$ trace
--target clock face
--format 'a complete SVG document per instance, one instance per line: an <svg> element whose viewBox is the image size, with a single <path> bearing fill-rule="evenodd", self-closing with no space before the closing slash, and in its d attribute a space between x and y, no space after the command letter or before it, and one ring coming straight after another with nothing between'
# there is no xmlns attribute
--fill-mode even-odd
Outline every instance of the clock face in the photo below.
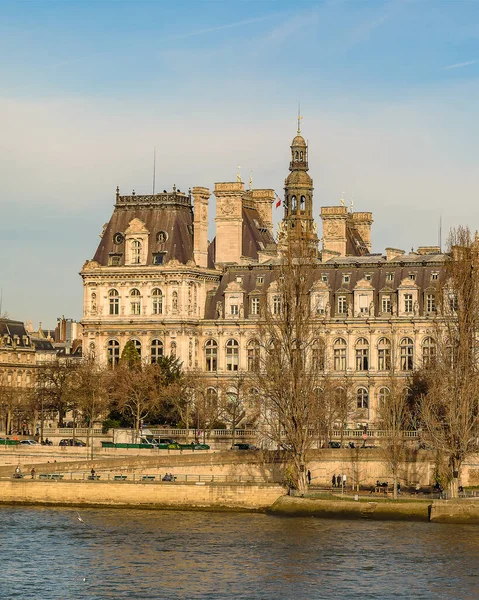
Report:
<svg viewBox="0 0 479 600"><path fill-rule="evenodd" d="M123 234L118 232L114 234L113 239L114 243L116 244L120 244L123 242L124 238Z"/></svg>

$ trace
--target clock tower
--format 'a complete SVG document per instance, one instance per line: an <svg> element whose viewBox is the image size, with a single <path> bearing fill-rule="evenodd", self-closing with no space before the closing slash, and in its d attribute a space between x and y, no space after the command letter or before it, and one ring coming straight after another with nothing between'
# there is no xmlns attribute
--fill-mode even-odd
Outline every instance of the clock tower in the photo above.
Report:
<svg viewBox="0 0 479 600"><path fill-rule="evenodd" d="M285 181L284 196L284 215L282 227L283 239L280 243L282 247L286 243L295 242L305 244L316 257L318 253L318 238L312 210L313 182L308 173L308 148L306 142L301 134L300 125L300 118L298 118L298 131L291 144L291 160L289 168L290 172Z"/></svg>

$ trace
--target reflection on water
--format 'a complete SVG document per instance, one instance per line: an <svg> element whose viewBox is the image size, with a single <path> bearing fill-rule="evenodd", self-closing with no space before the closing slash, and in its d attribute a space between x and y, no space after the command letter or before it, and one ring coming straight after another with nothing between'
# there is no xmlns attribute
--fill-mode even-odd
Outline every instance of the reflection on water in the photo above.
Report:
<svg viewBox="0 0 479 600"><path fill-rule="evenodd" d="M331 598L352 599L397 598L420 599L476 599L479 595L479 554L478 527L406 523L280 518L257 514L90 509L80 510L81 522L76 510L0 506L0 599L78 600L85 599L226 599L316 599Z"/></svg>

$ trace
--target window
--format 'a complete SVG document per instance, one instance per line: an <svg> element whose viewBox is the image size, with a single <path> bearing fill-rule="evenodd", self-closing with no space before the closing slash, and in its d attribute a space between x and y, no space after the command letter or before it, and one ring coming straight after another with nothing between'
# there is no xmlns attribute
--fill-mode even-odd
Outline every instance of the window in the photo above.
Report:
<svg viewBox="0 0 479 600"><path fill-rule="evenodd" d="M343 274L342 280L343 282L343 284L349 284L350 280L350 275L348 274Z"/></svg>
<svg viewBox="0 0 479 600"><path fill-rule="evenodd" d="M92 313L96 312L97 308L97 297L95 292L93 292L91 293L90 302L90 309Z"/></svg>
<svg viewBox="0 0 479 600"><path fill-rule="evenodd" d="M311 361L312 362L311 366L313 370L318 371L324 371L325 367L325 344L323 340L316 340L313 344L312 348Z"/></svg>
<svg viewBox="0 0 479 600"><path fill-rule="evenodd" d="M164 243L167 241L168 237L168 234L164 231L162 230L158 232L156 238L158 243Z"/></svg>
<svg viewBox="0 0 479 600"><path fill-rule="evenodd" d="M383 295L381 301L381 309L382 313L391 313L391 296L389 295Z"/></svg>
<svg viewBox="0 0 479 600"><path fill-rule="evenodd" d="M414 346L412 338L405 338L401 341L400 350L400 355L401 371L409 371L413 370L413 358Z"/></svg>
<svg viewBox="0 0 479 600"><path fill-rule="evenodd" d="M414 273L409 273L409 279L415 281L416 279L416 274Z"/></svg>
<svg viewBox="0 0 479 600"><path fill-rule="evenodd" d="M364 338L359 338L356 343L356 371L365 371L369 370L369 342Z"/></svg>
<svg viewBox="0 0 479 600"><path fill-rule="evenodd" d="M437 351L436 343L433 337L426 337L423 342L422 349L423 365L426 367L431 365L434 363Z"/></svg>
<svg viewBox="0 0 479 600"><path fill-rule="evenodd" d="M357 407L359 409L368 409L369 407L369 394L368 390L364 387L359 387L361 388L358 388L356 393Z"/></svg>
<svg viewBox="0 0 479 600"><path fill-rule="evenodd" d="M306 199L304 195L303 194L300 198L300 209L303 213L305 210L305 205Z"/></svg>
<svg viewBox="0 0 479 600"><path fill-rule="evenodd" d="M426 312L429 313L435 313L436 311L435 294L426 294Z"/></svg>
<svg viewBox="0 0 479 600"><path fill-rule="evenodd" d="M378 344L378 371L387 371L391 369L391 344L388 338L383 337L379 339Z"/></svg>
<svg viewBox="0 0 479 600"><path fill-rule="evenodd" d="M108 259L109 266L120 266L122 254L110 254L109 257L109 261Z"/></svg>
<svg viewBox="0 0 479 600"><path fill-rule="evenodd" d="M113 289L114 290L110 290L108 294L109 298L109 314L112 315L119 315L119 308L120 304L119 295L118 291Z"/></svg>
<svg viewBox="0 0 479 600"><path fill-rule="evenodd" d="M231 304L230 307L230 314L233 315L237 316L239 313L239 306L236 304Z"/></svg>
<svg viewBox="0 0 479 600"><path fill-rule="evenodd" d="M166 254L166 252L159 252L157 253L153 253L153 264L156 265L161 265L164 263L164 259Z"/></svg>
<svg viewBox="0 0 479 600"><path fill-rule="evenodd" d="M141 241L137 240L132 240L131 245L131 263L134 264L141 264L141 259L142 245Z"/></svg>
<svg viewBox="0 0 479 600"><path fill-rule="evenodd" d="M438 280L438 273L436 272L432 272L431 275L431 281L435 281Z"/></svg>
<svg viewBox="0 0 479 600"><path fill-rule="evenodd" d="M118 341L114 340L109 340L107 347L107 359L108 365L112 367L118 364L120 357L120 346Z"/></svg>
<svg viewBox="0 0 479 600"><path fill-rule="evenodd" d="M369 313L369 301L371 298L371 303L372 301L372 297L371 297L366 294L359 294L357 298L359 309L359 314L362 315L368 315Z"/></svg>
<svg viewBox="0 0 479 600"><path fill-rule="evenodd" d="M152 296L152 313L158 315L163 314L163 294L160 288L153 289L151 294Z"/></svg>
<svg viewBox="0 0 479 600"><path fill-rule="evenodd" d="M346 296L338 296L337 303L337 310L338 314L346 314L347 312L347 300Z"/></svg>
<svg viewBox="0 0 479 600"><path fill-rule="evenodd" d="M226 371L238 371L239 363L239 343L234 339L229 339L226 344Z"/></svg>
<svg viewBox="0 0 479 600"><path fill-rule="evenodd" d="M334 365L334 371L346 371L346 354L347 344L345 340L339 337L334 343L333 351Z"/></svg>
<svg viewBox="0 0 479 600"><path fill-rule="evenodd" d="M329 282L328 281L328 275L326 274L322 274L321 277L321 281L325 283Z"/></svg>
<svg viewBox="0 0 479 600"><path fill-rule="evenodd" d="M404 311L407 313L412 313L413 311L413 298L412 294L405 294L404 297Z"/></svg>
<svg viewBox="0 0 479 600"><path fill-rule="evenodd" d="M281 300L280 296L274 296L273 299L273 314L275 315L279 315L281 312Z"/></svg>
<svg viewBox="0 0 479 600"><path fill-rule="evenodd" d="M368 273L364 275L364 277L366 281L371 281L372 279L372 274Z"/></svg>
<svg viewBox="0 0 479 600"><path fill-rule="evenodd" d="M241 276L237 276L236 278L236 282L240 284L244 283L243 282L243 277Z"/></svg>
<svg viewBox="0 0 479 600"><path fill-rule="evenodd" d="M394 273L386 273L386 281L389 282L393 282L394 280Z"/></svg>
<svg viewBox="0 0 479 600"><path fill-rule="evenodd" d="M252 340L248 343L247 350L248 371L252 372L256 372L259 370L260 360L260 346L258 340Z"/></svg>
<svg viewBox="0 0 479 600"><path fill-rule="evenodd" d="M292 212L296 212L297 208L297 199L295 195L293 195L291 199L291 206Z"/></svg>
<svg viewBox="0 0 479 600"><path fill-rule="evenodd" d="M159 362L159 360L163 355L163 344L161 340L157 339L153 339L151 343L151 347L150 349L151 351L150 355L152 364L155 363Z"/></svg>
<svg viewBox="0 0 479 600"><path fill-rule="evenodd" d="M211 339L206 342L205 347L206 371L209 372L213 372L217 371L217 365L218 347L216 341Z"/></svg>
<svg viewBox="0 0 479 600"><path fill-rule="evenodd" d="M137 339L133 339L131 340L130 340L133 344L135 348L138 353L140 360L141 358L142 353L142 349L141 342Z"/></svg>
<svg viewBox="0 0 479 600"><path fill-rule="evenodd" d="M141 313L141 295L139 290L138 289L134 289L130 291L130 315L140 315Z"/></svg>
<svg viewBox="0 0 479 600"><path fill-rule="evenodd" d="M259 315L260 313L260 298L258 297L254 297L252 298L251 299L251 310L250 308L251 315Z"/></svg>
<svg viewBox="0 0 479 600"><path fill-rule="evenodd" d="M383 410L386 406L390 395L390 391L387 387L383 387L379 389L378 400L378 409Z"/></svg>
<svg viewBox="0 0 479 600"><path fill-rule="evenodd" d="M256 281L257 285L262 285L264 282L264 276L257 276Z"/></svg>

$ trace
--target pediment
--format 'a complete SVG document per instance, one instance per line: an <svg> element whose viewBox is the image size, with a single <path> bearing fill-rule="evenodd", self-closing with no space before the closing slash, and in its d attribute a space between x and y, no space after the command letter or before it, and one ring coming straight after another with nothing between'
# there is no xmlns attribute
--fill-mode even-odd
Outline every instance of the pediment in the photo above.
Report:
<svg viewBox="0 0 479 600"><path fill-rule="evenodd" d="M408 277L407 277L403 279L398 287L401 288L418 289L418 286L414 280L412 280Z"/></svg>
<svg viewBox="0 0 479 600"><path fill-rule="evenodd" d="M238 282L234 281L232 281L227 285L225 289L225 293L232 292L241 292L243 293L245 291L243 287Z"/></svg>
<svg viewBox="0 0 479 600"><path fill-rule="evenodd" d="M323 281L322 280L318 280L312 285L311 290L312 292L323 291L329 291L330 289L329 285Z"/></svg>
<svg viewBox="0 0 479 600"><path fill-rule="evenodd" d="M133 218L129 223L129 225L125 232L125 235L140 234L150 234L146 227L144 222L138 218Z"/></svg>
<svg viewBox="0 0 479 600"><path fill-rule="evenodd" d="M356 282L356 284L354 288L356 290L360 290L358 289L372 291L375 290L370 281L369 281L364 278L362 278Z"/></svg>

